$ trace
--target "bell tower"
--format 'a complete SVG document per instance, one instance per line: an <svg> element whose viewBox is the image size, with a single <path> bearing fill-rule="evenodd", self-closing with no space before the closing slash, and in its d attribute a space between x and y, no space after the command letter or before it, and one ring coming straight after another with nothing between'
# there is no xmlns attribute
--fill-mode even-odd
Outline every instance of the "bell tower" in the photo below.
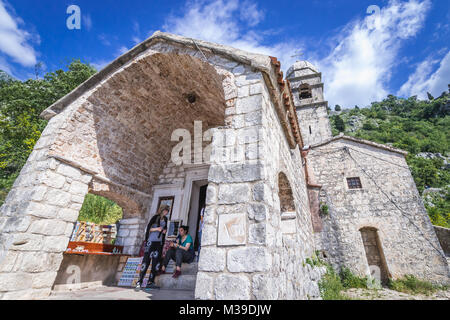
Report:
<svg viewBox="0 0 450 320"><path fill-rule="evenodd" d="M301 132L305 146L317 144L332 137L332 133L329 119L327 111L328 102L324 100L324 96L323 92L324 86L322 82L322 74L310 63L306 61L298 61L288 70L286 79L291 83L291 88L298 117Z"/></svg>

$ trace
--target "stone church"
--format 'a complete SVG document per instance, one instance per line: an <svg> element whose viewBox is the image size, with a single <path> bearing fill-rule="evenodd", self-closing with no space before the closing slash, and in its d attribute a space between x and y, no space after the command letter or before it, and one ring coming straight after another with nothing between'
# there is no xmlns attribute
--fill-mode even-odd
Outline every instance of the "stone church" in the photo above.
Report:
<svg viewBox="0 0 450 320"><path fill-rule="evenodd" d="M120 223L117 244L123 245L123 254L138 255L148 221L157 210L161 198L173 197L172 219L190 226L194 238L200 203L206 205L201 252L192 285L196 299L320 299L318 283L325 270L305 262L318 252L336 268L347 267L361 276L377 272L381 279L398 278L408 274L439 283L449 283L449 268L444 252L424 207L405 159L406 152L391 147L340 135L332 137L320 71L306 61L294 63L284 78L277 58L246 52L223 45L158 32L120 57L42 113L49 122L0 211L0 299L40 299L49 295L61 270L65 252L85 196L89 193L112 199L123 208L124 216Z"/></svg>

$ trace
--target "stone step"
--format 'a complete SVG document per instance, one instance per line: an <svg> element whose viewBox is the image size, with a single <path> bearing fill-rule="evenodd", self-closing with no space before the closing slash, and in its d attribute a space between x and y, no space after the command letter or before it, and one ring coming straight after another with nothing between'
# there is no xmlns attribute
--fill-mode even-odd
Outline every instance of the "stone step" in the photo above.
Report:
<svg viewBox="0 0 450 320"><path fill-rule="evenodd" d="M195 290L196 280L197 275L190 275L182 274L179 278L175 279L172 276L172 274L164 274L156 278L156 284L162 288L160 289L181 290L191 291Z"/></svg>
<svg viewBox="0 0 450 320"><path fill-rule="evenodd" d="M196 275L198 270L198 264L197 262L193 262L190 264L183 263L181 269L182 275ZM175 264L172 260L167 267L167 274L172 274L175 270Z"/></svg>
<svg viewBox="0 0 450 320"><path fill-rule="evenodd" d="M181 276L175 280L172 276L175 269L175 265L174 261L171 261L166 269L167 273L156 278L156 284L162 288L160 289L183 290L195 290L196 277L198 270L198 263L194 262L190 264L183 263L181 269Z"/></svg>

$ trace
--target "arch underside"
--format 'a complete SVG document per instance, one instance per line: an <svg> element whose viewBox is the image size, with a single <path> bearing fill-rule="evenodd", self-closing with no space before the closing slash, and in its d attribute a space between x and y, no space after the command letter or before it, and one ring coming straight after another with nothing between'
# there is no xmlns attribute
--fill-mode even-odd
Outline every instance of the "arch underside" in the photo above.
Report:
<svg viewBox="0 0 450 320"><path fill-rule="evenodd" d="M194 121L201 121L203 131L224 125L225 109L223 78L212 65L188 55L154 53L136 60L101 83L72 113L59 133L56 142L51 148L51 155L59 156L93 172L102 178L90 186L90 192L104 196L119 203L125 211L133 214L137 211L142 211L154 185L158 183L158 178L171 158L172 149L179 141L171 141L172 133L177 129L188 129L193 140Z"/></svg>

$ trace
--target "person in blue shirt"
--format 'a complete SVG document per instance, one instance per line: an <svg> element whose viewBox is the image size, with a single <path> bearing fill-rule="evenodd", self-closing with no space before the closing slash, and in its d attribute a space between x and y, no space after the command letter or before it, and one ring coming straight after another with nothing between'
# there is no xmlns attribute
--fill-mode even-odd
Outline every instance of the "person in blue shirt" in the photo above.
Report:
<svg viewBox="0 0 450 320"><path fill-rule="evenodd" d="M191 263L194 259L195 256L194 251L194 246L192 238L188 232L190 227L186 226L181 226L179 229L179 234L175 242L171 242L170 248L167 252L164 259L163 265L161 269L160 274L164 274L167 266L171 259L176 261L176 270L174 274L173 273L173 278L178 278L181 274L181 269L182 263Z"/></svg>

